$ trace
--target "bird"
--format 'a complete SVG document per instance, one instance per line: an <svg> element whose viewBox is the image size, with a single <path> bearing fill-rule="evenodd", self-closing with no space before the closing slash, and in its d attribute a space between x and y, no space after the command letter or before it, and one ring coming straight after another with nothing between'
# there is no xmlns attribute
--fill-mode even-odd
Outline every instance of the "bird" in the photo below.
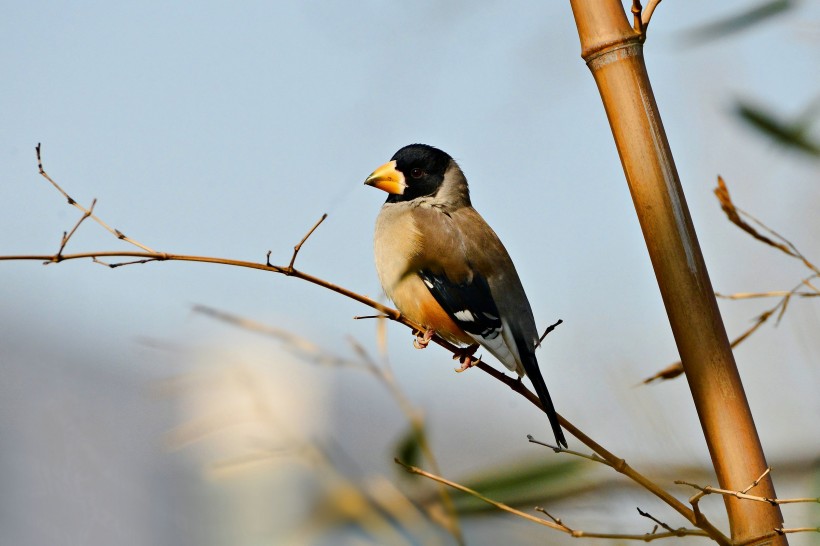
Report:
<svg viewBox="0 0 820 546"><path fill-rule="evenodd" d="M374 246L376 270L383 289L402 315L425 328L414 341L417 348L424 348L435 335L460 346L466 346L461 355L461 371L473 365L472 354L481 345L511 371L529 378L548 417L557 443L562 446L568 446L535 354L538 335L531 307L511 258L495 232L472 206L467 179L456 161L444 151L426 144L411 144L398 150L391 159L367 177L365 184L387 192L388 196L376 219Z"/></svg>

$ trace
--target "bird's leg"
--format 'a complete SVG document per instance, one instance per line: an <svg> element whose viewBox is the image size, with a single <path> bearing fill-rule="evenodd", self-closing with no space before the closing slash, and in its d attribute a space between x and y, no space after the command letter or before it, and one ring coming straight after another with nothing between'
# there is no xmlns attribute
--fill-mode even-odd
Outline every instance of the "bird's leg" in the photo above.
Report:
<svg viewBox="0 0 820 546"><path fill-rule="evenodd" d="M455 368L456 373L460 373L474 366L481 358L472 358L479 346L478 344L473 344L460 350L454 354L453 359L458 359L461 364L459 368Z"/></svg>
<svg viewBox="0 0 820 546"><path fill-rule="evenodd" d="M423 332L417 331L413 344L416 349L423 349L427 347L435 333L435 331L431 329L427 329L427 330Z"/></svg>

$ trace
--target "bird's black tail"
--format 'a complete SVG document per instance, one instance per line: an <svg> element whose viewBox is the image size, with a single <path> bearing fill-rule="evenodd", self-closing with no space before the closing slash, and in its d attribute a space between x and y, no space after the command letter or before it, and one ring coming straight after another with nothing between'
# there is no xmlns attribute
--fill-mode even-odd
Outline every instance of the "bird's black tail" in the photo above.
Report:
<svg viewBox="0 0 820 546"><path fill-rule="evenodd" d="M522 363L526 374L530 379L534 387L540 401L549 419L556 441L560 446L567 447L567 443L558 420L558 417L534 353L531 351L521 351Z"/></svg>

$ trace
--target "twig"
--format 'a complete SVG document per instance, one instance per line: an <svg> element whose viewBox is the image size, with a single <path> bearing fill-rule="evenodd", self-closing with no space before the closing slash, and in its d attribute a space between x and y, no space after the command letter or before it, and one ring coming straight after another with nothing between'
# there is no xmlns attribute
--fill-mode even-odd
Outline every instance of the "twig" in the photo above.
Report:
<svg viewBox="0 0 820 546"><path fill-rule="evenodd" d="M400 388L389 368L378 365L365 348L352 337L348 340L359 358L355 360L343 358L323 349L311 341L286 330L277 328L227 312L203 305L194 305L193 311L251 332L258 333L271 337L283 343L286 350L311 363L363 369L372 374L389 392L417 434L420 448L425 457L438 472L437 460L427 441L424 431L424 420L422 414L412 404L409 399ZM454 537L459 544L464 544L454 504L446 488L442 486L440 491L442 503L450 516L449 525Z"/></svg>
<svg viewBox="0 0 820 546"><path fill-rule="evenodd" d="M540 512L544 514L548 517L556 524L564 528L567 532L571 533L574 531L570 527L563 523L562 519L558 517L554 516L550 513L544 508L539 506L535 506L533 510Z"/></svg>
<svg viewBox="0 0 820 546"><path fill-rule="evenodd" d="M744 490L735 491L712 487L713 486L702 486L682 480L676 480L674 483L681 485L686 485L698 490L702 493L698 499L703 496L710 494L719 494L725 496L731 496L740 499L767 503L771 505L778 505L796 503L820 503L820 498L800 498L780 499L751 495L745 492L749 490L757 484L761 477Z"/></svg>
<svg viewBox="0 0 820 546"><path fill-rule="evenodd" d="M286 350L298 357L312 364L360 368L364 367L360 361L340 357L325 350L308 339L297 335L289 331L277 328L208 306L198 304L191 307L193 312L218 320L236 327L273 338L283 343Z"/></svg>
<svg viewBox="0 0 820 546"><path fill-rule="evenodd" d="M110 227L92 212L81 205L64 191L45 171L42 164L41 153L41 145L39 142L36 147L36 151L39 173L56 189L64 196L69 204L77 208L119 239L123 240L147 252L156 253L154 250L128 237L118 230Z"/></svg>
<svg viewBox="0 0 820 546"><path fill-rule="evenodd" d="M690 509L660 486L635 470L622 459L617 457L595 442L559 415L559 421L564 428L603 459L603 463L611 467L618 472L626 476L659 498L693 524L701 529L717 543L726 546L731 545L731 540L718 529L700 512ZM571 454L583 457L598 462L597 459L575 452L570 452ZM537 405L538 399L527 397L530 401ZM555 450L554 446L535 441L539 443ZM569 450L559 450L564 453Z"/></svg>
<svg viewBox="0 0 820 546"><path fill-rule="evenodd" d="M60 246L56 255L59 257L62 253L71 237L72 237L84 220L91 216L93 214L93 210L96 204L96 198L94 198L88 210L86 210L74 226L68 233L64 232L62 237Z"/></svg>
<svg viewBox="0 0 820 546"><path fill-rule="evenodd" d="M714 294L718 297L729 299L741 299L771 297L781 297L780 301L774 306L754 318L754 324L730 343L733 349L756 331L777 312L775 324L779 324L786 311L792 297L820 297L820 290L810 282L820 277L820 269L806 258L793 243L747 212L737 207L732 200L727 186L722 177L718 176L717 186L714 192L728 220L758 240L781 251L789 256L799 259L813 274L803 279L789 291L776 291L760 293L740 293L730 295ZM643 385L659 380L668 380L677 377L683 373L683 366L679 360L642 381ZM741 217L747 217L772 237L762 234ZM808 287L812 292L801 291L802 287Z"/></svg>
<svg viewBox="0 0 820 546"><path fill-rule="evenodd" d="M435 474L430 473L419 468L405 463L396 458L393 461L405 468L408 472L426 477L432 480L468 494L477 498L497 508L508 512L533 522L558 530L567 532L565 527L521 511L502 503L489 498L474 490L460 484L453 482Z"/></svg>
<svg viewBox="0 0 820 546"><path fill-rule="evenodd" d="M679 530L674 529L665 523L659 520L647 512L642 511L639 507L635 507L640 515L649 519L656 523L656 529L658 525L663 528L672 533L677 533Z"/></svg>
<svg viewBox="0 0 820 546"><path fill-rule="evenodd" d="M667 533L643 534L594 533L570 528L559 519L549 514L542 508L536 506L535 510L546 514L552 521L532 515L490 498L470 488L419 468L405 463L395 458L395 462L405 468L408 472L422 476L472 496L494 507L532 522L567 534L575 538L601 538L646 541L681 536L699 536L706 537L710 536L704 531L697 529L682 529Z"/></svg>
<svg viewBox="0 0 820 546"><path fill-rule="evenodd" d="M776 248L788 255L800 260L815 273L820 275L820 269L808 260L796 247L793 243L747 212L739 208L733 203L726 184L722 177L718 176L718 185L714 192L718 199L725 214L730 221L756 239L768 245ZM748 217L761 228L780 241L778 242L758 232L747 222L742 219L741 215Z"/></svg>
<svg viewBox="0 0 820 546"><path fill-rule="evenodd" d="M560 446L555 446L548 443L537 440L531 435L527 435L528 442L548 447L556 453L564 453L586 459L609 466L613 466L611 464L596 454L594 453L589 455L576 451L567 449Z"/></svg>
<svg viewBox="0 0 820 546"><path fill-rule="evenodd" d="M820 532L820 527L812 528L808 527L798 528L788 528L778 527L769 532L762 535L750 538L750 539L735 543L734 546L765 546L771 543L769 539L779 536L793 533L814 532Z"/></svg>
<svg viewBox="0 0 820 546"><path fill-rule="evenodd" d="M642 22L644 29L644 33L645 33L649 24L656 7L660 4L662 0L650 0L647 5L643 12L642 17Z"/></svg>
<svg viewBox="0 0 820 546"><path fill-rule="evenodd" d="M799 289L803 286L808 286L813 289L817 289L809 282L819 275L812 275L804 279L789 291L783 291L783 295L780 301L771 308L763 312L753 319L755 323L732 341L729 345L734 348L744 341L760 328L764 324L777 312L776 324L779 324L786 310L791 297L799 293ZM648 384L658 380L667 380L675 378L683 373L683 368L681 362L677 361L642 381L642 384ZM806 296L812 296L816 294L806 293Z"/></svg>
<svg viewBox="0 0 820 546"><path fill-rule="evenodd" d="M386 366L379 366L366 349L354 339L350 337L349 341L359 357L365 362L367 368L382 384L392 396L408 420L417 439L420 451L433 468L435 472L440 473L440 468L436 457L427 439L424 423L424 418L421 412L413 406L409 399L399 386L390 368ZM446 488L442 486L438 493L442 504L449 517L447 526L451 533L459 544L465 544L458 517L458 513L451 497Z"/></svg>
<svg viewBox="0 0 820 546"><path fill-rule="evenodd" d="M640 0L633 0L631 11L633 15L633 27L634 31L642 37L646 36L645 35L645 30L641 15L642 10L642 6Z"/></svg>
<svg viewBox="0 0 820 546"><path fill-rule="evenodd" d="M536 349L540 347L542 343L546 336L552 332L555 328L563 323L563 319L559 319L554 323L547 327L544 332L539 338L535 346Z"/></svg>
<svg viewBox="0 0 820 546"><path fill-rule="evenodd" d="M792 296L803 297L816 297L820 296L820 293L814 292L797 291L793 292L782 290L776 291L754 293L742 293L727 294L715 293L715 296L722 299L737 300L763 298ZM817 276L812 276L813 278Z"/></svg>
<svg viewBox="0 0 820 546"><path fill-rule="evenodd" d="M756 479L748 486L744 490L740 491L745 494L755 487L759 485L760 481L771 472L771 467L767 467L765 471Z"/></svg>
<svg viewBox="0 0 820 546"><path fill-rule="evenodd" d="M327 218L328 214L324 213L321 217L305 235L295 247L289 264L286 269L286 271L293 271L293 267L298 253L303 245L325 219Z"/></svg>
<svg viewBox="0 0 820 546"><path fill-rule="evenodd" d="M647 29L653 13L655 9L662 0L650 0L645 9L642 8L640 0L633 0L631 11L633 18L633 30L641 37L641 41L645 41Z"/></svg>

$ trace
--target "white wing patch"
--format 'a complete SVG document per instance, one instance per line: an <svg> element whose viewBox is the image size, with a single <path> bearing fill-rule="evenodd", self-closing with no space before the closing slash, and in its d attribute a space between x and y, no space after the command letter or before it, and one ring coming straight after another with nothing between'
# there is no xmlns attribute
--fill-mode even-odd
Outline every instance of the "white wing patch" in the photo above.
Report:
<svg viewBox="0 0 820 546"><path fill-rule="evenodd" d="M458 320L466 322L475 322L475 317L471 311L467 310L462 310L454 313L454 315Z"/></svg>
<svg viewBox="0 0 820 546"><path fill-rule="evenodd" d="M523 367L520 363L520 356L514 340L512 336L509 332L509 328L506 321L502 319L502 327L494 330L485 336L481 336L473 334L468 334L486 349L508 369L521 375L524 375Z"/></svg>

